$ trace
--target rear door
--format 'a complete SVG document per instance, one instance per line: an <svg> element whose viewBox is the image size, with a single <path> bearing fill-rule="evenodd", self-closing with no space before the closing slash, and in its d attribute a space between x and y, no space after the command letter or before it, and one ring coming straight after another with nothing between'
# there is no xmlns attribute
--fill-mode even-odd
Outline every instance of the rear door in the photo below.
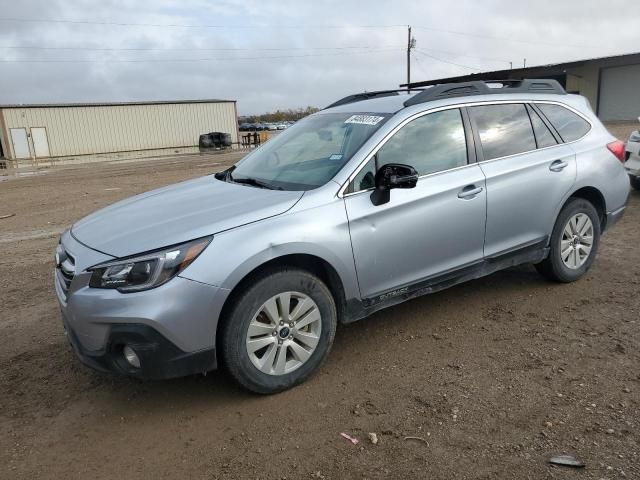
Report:
<svg viewBox="0 0 640 480"><path fill-rule="evenodd" d="M466 137L462 114L458 107L424 115L411 121L398 130L377 152L357 174L351 183L344 198L358 279L363 298L377 301L415 287L417 283L482 261L486 210L485 178L477 163L468 161L468 151L473 154L471 138ZM420 175L416 188L391 190L390 202L375 206L370 199L376 167L376 158L378 168L388 163L401 163L413 166Z"/></svg>
<svg viewBox="0 0 640 480"><path fill-rule="evenodd" d="M576 165L575 154L569 146L559 143L559 139L533 108L523 103L501 103L468 107L479 152L480 166L486 177L487 193L487 218L484 254L488 258L547 241L553 227L558 206L574 183L576 175Z"/></svg>

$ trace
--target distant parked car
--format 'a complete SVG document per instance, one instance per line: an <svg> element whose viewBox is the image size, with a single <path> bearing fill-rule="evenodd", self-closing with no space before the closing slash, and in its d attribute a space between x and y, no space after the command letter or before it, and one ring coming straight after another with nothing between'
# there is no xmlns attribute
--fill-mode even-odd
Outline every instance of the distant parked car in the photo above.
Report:
<svg viewBox="0 0 640 480"><path fill-rule="evenodd" d="M626 160L624 165L626 170L629 175L632 187L637 190L640 190L640 129L633 132L630 136L626 144L626 150L625 154ZM640 122L640 117L637 118Z"/></svg>
<svg viewBox="0 0 640 480"><path fill-rule="evenodd" d="M283 123L281 123L276 125L277 130L285 130L287 127L287 125Z"/></svg>
<svg viewBox="0 0 640 480"><path fill-rule="evenodd" d="M240 131L251 131L252 129L252 124L248 123L241 123L239 127Z"/></svg>
<svg viewBox="0 0 640 480"><path fill-rule="evenodd" d="M277 130L277 126L275 124L269 123L270 124L266 124L266 129L270 131L273 131Z"/></svg>

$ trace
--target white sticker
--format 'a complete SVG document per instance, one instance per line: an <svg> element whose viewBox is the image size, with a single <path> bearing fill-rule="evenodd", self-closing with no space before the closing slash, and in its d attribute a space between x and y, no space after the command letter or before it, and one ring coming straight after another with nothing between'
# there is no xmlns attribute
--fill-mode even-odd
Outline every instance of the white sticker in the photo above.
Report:
<svg viewBox="0 0 640 480"><path fill-rule="evenodd" d="M332 154L329 158L329 160L341 160L343 158L343 154Z"/></svg>
<svg viewBox="0 0 640 480"><path fill-rule="evenodd" d="M346 124L350 123L355 124L376 125L385 118L380 116L366 115L353 115L344 122Z"/></svg>

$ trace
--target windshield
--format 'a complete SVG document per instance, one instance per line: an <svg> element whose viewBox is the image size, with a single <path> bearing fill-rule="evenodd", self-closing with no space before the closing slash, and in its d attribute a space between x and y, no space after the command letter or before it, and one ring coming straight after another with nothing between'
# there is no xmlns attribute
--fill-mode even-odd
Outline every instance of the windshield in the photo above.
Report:
<svg viewBox="0 0 640 480"><path fill-rule="evenodd" d="M250 184L258 187L285 190L310 190L325 184L336 174L363 144L388 118L389 114L320 113L305 118L270 140L240 162L226 176L227 181Z"/></svg>

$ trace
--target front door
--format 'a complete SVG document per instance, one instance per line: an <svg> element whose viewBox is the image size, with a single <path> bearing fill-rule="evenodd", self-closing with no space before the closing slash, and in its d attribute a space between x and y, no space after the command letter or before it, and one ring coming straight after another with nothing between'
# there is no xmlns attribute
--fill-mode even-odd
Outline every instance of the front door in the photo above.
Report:
<svg viewBox="0 0 640 480"><path fill-rule="evenodd" d="M344 199L348 218L357 275L362 298L374 300L383 298L386 294L482 261L486 213L486 192L484 175L477 164L468 162L467 142L461 114L458 109L450 109L421 116L403 126L383 145L353 180ZM391 162L412 165L421 176L414 189L392 189L389 203L374 206L370 199L373 177L376 170L376 157L378 167Z"/></svg>
<svg viewBox="0 0 640 480"><path fill-rule="evenodd" d="M12 142L14 155L15 159L21 159L30 158L30 151L28 142L27 133L25 128L10 128L10 134Z"/></svg>

